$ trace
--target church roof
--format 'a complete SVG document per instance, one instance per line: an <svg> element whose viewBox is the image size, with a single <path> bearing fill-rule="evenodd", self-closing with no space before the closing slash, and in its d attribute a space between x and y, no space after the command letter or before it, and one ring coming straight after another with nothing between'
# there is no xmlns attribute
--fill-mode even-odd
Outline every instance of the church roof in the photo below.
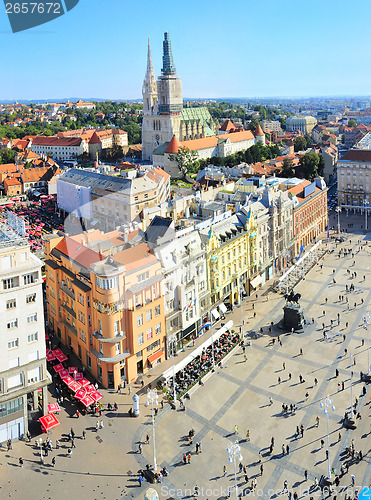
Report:
<svg viewBox="0 0 371 500"><path fill-rule="evenodd" d="M170 141L168 145L165 150L165 153L177 154L180 146L179 140L177 139L175 135L174 135Z"/></svg>
<svg viewBox="0 0 371 500"><path fill-rule="evenodd" d="M261 125L258 125L255 130L255 136L263 136L265 135L260 126Z"/></svg>
<svg viewBox="0 0 371 500"><path fill-rule="evenodd" d="M235 128L235 127L231 120L228 119L224 121L220 128L221 131L227 132Z"/></svg>

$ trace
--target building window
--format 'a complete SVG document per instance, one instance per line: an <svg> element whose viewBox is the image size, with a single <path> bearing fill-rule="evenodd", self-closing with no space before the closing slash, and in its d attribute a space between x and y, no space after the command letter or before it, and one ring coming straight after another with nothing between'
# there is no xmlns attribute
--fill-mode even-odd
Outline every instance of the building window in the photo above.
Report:
<svg viewBox="0 0 371 500"><path fill-rule="evenodd" d="M152 328L148 328L150 329L147 329L146 336L147 334L147 340L151 339L153 336Z"/></svg>
<svg viewBox="0 0 371 500"><path fill-rule="evenodd" d="M161 314L161 307L162 306L158 305L156 306L155 307L155 316L157 316Z"/></svg>
<svg viewBox="0 0 371 500"><path fill-rule="evenodd" d="M27 319L27 323L32 323L37 321L37 313L35 313L33 314L28 316Z"/></svg>
<svg viewBox="0 0 371 500"><path fill-rule="evenodd" d="M102 380L102 370L101 366L98 366L98 379L101 380Z"/></svg>
<svg viewBox="0 0 371 500"><path fill-rule="evenodd" d="M141 314L137 316L137 325L138 327L142 325L143 325L143 314Z"/></svg>
<svg viewBox="0 0 371 500"><path fill-rule="evenodd" d="M19 282L18 277L14 278L8 278L3 280L3 289L5 290L14 288L19 286Z"/></svg>
<svg viewBox="0 0 371 500"><path fill-rule="evenodd" d="M7 329L17 328L18 326L18 319L15 319L7 323Z"/></svg>
<svg viewBox="0 0 371 500"><path fill-rule="evenodd" d="M103 354L103 343L101 342L99 343L100 353Z"/></svg>
<svg viewBox="0 0 371 500"><path fill-rule="evenodd" d="M14 298L15 299L11 299L6 302L6 307L7 309L11 309L16 307L16 299Z"/></svg>
<svg viewBox="0 0 371 500"><path fill-rule="evenodd" d="M25 285L35 283L37 280L37 272L33 272L35 273L32 273L24 275L24 283Z"/></svg>
<svg viewBox="0 0 371 500"><path fill-rule="evenodd" d="M26 297L26 303L32 303L36 302L36 293L32 293L34 294L31 294L27 296ZM54 294L54 290L53 288L53 292Z"/></svg>
<svg viewBox="0 0 371 500"><path fill-rule="evenodd" d="M90 370L91 368L91 359L90 354L88 351L86 354L86 360L87 366Z"/></svg>
<svg viewBox="0 0 371 500"><path fill-rule="evenodd" d="M99 332L102 336L103 334L102 323L100 319L98 322L99 328Z"/></svg>
<svg viewBox="0 0 371 500"><path fill-rule="evenodd" d="M146 311L146 320L148 321L152 320L152 309L150 309Z"/></svg>
<svg viewBox="0 0 371 500"><path fill-rule="evenodd" d="M116 277L105 279L107 278L103 278L97 277L96 279L96 283L97 287L101 288L106 290L111 289L118 287L118 278L116 275Z"/></svg>
<svg viewBox="0 0 371 500"><path fill-rule="evenodd" d="M159 324L156 324L155 328L156 334L157 335L161 333L161 323L157 323Z"/></svg>
<svg viewBox="0 0 371 500"><path fill-rule="evenodd" d="M28 341L29 343L34 342L38 340L38 332L33 333L35 334L28 335Z"/></svg>
<svg viewBox="0 0 371 500"><path fill-rule="evenodd" d="M18 338L10 341L8 341L8 349L13 349L19 347L19 340Z"/></svg>
<svg viewBox="0 0 371 500"><path fill-rule="evenodd" d="M143 344L144 342L144 337L143 333L142 333L138 335L138 346Z"/></svg>
<svg viewBox="0 0 371 500"><path fill-rule="evenodd" d="M117 342L115 345L115 351L116 355L119 355L120 353L120 342Z"/></svg>
<svg viewBox="0 0 371 500"><path fill-rule="evenodd" d="M114 323L114 330L115 336L119 335L119 323L120 322L116 321Z"/></svg>

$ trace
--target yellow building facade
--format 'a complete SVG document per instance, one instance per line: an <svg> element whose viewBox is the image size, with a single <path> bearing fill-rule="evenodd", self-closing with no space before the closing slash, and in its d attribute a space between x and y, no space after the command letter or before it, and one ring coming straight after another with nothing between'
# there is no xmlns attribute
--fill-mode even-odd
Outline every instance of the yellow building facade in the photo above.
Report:
<svg viewBox="0 0 371 500"><path fill-rule="evenodd" d="M214 225L208 230L207 237L205 241L207 256L208 285L210 290L211 304L216 304L221 301L226 301L232 305L239 302L241 289L243 293L249 293L249 280L257 272L257 239L256 222L252 213L248 211L247 215L237 214Z"/></svg>

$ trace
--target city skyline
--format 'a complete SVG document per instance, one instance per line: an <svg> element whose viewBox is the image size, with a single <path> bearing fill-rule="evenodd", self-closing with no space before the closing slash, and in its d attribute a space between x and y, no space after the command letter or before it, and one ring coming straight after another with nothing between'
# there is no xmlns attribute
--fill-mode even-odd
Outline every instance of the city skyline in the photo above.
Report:
<svg viewBox="0 0 371 500"><path fill-rule="evenodd" d="M101 99L139 100L146 66L147 36L150 37L153 61L156 76L160 75L163 32L168 31L171 37L175 67L183 82L183 93L186 98L244 98L326 96L369 96L369 54L370 36L367 26L368 15L360 17L357 11L344 10L345 2L330 1L325 4L315 0L308 11L289 0L282 1L279 6L271 0L266 1L264 11L257 2L236 2L235 9L226 11L222 2L189 3L186 11L166 0L161 5L161 10L156 10L148 0L144 2L141 17L134 6L113 0L109 6L96 0L82 0L72 11L45 25L17 34L12 34L5 11L0 18L0 36L7 49L3 57L4 68L13 68L2 81L0 100L15 100L61 99L72 96ZM357 23L357 39L346 34L347 25ZM363 11L371 10L369 4L361 0Z"/></svg>

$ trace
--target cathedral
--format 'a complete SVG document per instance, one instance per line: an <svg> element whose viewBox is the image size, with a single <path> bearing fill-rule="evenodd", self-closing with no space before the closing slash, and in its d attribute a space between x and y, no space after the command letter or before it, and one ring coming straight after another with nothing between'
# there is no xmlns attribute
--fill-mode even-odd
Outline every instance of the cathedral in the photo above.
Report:
<svg viewBox="0 0 371 500"><path fill-rule="evenodd" d="M206 107L189 108L183 107L182 83L176 72L174 65L169 35L166 31L164 35L163 48L163 65L160 76L157 81L153 68L150 46L148 41L147 71L145 77L142 90L143 100L142 147L142 158L152 162L154 150L166 142L170 141L174 135L180 141L204 138L217 134L217 124L213 122L211 115Z"/></svg>
<svg viewBox="0 0 371 500"><path fill-rule="evenodd" d="M207 107L183 107L182 83L176 72L173 59L169 35L167 31L164 35L162 65L161 75L157 80L153 68L149 41L148 45L147 68L142 90L143 100L142 143L142 159L156 166L160 167L173 177L183 177L174 158L181 147L196 152L199 159L205 159L215 156L224 157L249 148L258 142L265 144L265 135L259 125L254 133L250 130L219 130L219 125L213 119Z"/></svg>

